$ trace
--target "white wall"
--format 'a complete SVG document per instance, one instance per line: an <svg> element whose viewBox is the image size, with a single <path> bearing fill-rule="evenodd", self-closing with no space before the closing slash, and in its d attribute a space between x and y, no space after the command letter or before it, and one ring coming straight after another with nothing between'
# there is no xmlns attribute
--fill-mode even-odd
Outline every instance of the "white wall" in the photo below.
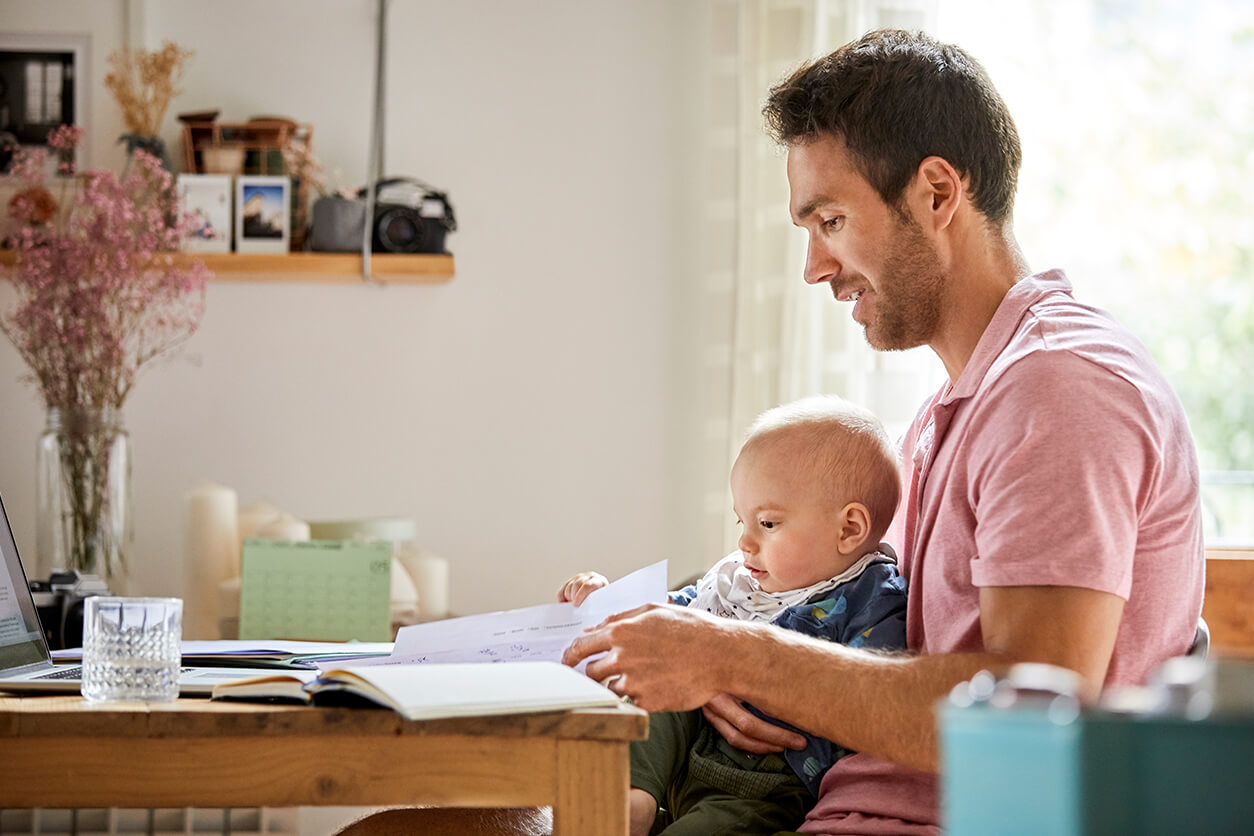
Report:
<svg viewBox="0 0 1254 836"><path fill-rule="evenodd" d="M143 374L124 411L134 446L135 592L182 592L184 493L203 477L235 487L244 503L264 496L310 519L403 514L417 519L422 545L451 559L453 609L467 613L545 602L572 571L596 567L612 577L656 559L670 558L675 580L718 556L697 554L692 311L692 154L687 122L694 108L691 45L700 22L696 3L596 0L394 0L389 31L387 169L424 178L450 191L462 228L448 239L458 267L454 281L430 288L211 283L203 328L180 354ZM89 130L93 164L115 165L120 119L103 83L103 60L129 28L154 49L167 37L196 53L166 122L166 139L178 150L175 112L214 107L225 121L280 113L314 125L314 149L352 184L364 179L373 64L373 0L161 0L0 0L0 31L90 32L95 72ZM0 487L24 554L34 554L34 449L44 413L35 390L18 382L24 366L7 342L0 346Z"/></svg>

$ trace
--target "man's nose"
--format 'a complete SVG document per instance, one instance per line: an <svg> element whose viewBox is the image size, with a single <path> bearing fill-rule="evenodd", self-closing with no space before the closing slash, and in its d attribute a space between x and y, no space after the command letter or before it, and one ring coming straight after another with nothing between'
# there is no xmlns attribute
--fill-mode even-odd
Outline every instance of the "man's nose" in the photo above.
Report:
<svg viewBox="0 0 1254 836"><path fill-rule="evenodd" d="M823 242L811 233L808 243L805 269L803 274L804 282L812 285L830 281L840 273L840 263L827 249Z"/></svg>

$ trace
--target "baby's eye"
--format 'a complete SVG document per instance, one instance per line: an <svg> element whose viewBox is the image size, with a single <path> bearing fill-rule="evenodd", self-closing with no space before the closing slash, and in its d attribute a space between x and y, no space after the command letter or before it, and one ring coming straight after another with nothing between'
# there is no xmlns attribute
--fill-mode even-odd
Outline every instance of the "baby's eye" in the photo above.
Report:
<svg viewBox="0 0 1254 836"><path fill-rule="evenodd" d="M773 529L776 525L776 521L767 520L763 520L759 522L761 527L768 530Z"/></svg>

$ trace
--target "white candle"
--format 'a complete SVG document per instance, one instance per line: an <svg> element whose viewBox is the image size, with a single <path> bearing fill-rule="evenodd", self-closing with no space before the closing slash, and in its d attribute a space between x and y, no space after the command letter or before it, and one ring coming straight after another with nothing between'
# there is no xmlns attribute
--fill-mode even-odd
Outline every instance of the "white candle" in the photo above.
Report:
<svg viewBox="0 0 1254 836"><path fill-rule="evenodd" d="M218 591L223 581L239 575L239 542L237 524L237 499L235 491L225 486L203 482L186 494L186 507L183 636L190 639L213 639L219 636L220 609Z"/></svg>
<svg viewBox="0 0 1254 836"><path fill-rule="evenodd" d="M240 612L241 590L242 582L241 577L237 576L223 581L219 586L219 615L221 619L238 619Z"/></svg>
<svg viewBox="0 0 1254 836"><path fill-rule="evenodd" d="M267 539L279 539L299 541L306 541L310 539L310 527L308 523L298 519L290 514L283 513L260 525L255 536Z"/></svg>
<svg viewBox="0 0 1254 836"><path fill-rule="evenodd" d="M417 588L419 609L423 622L447 617L449 613L449 564L446 559L422 551L417 550L401 555L400 559Z"/></svg>
<svg viewBox="0 0 1254 836"><path fill-rule="evenodd" d="M411 576L399 558L394 556L392 560L391 583L391 620L394 625L402 626L416 623L420 617L420 602L418 590Z"/></svg>
<svg viewBox="0 0 1254 836"><path fill-rule="evenodd" d="M238 519L239 535L241 539L258 536L257 532L265 524L281 516L283 511L268 501L262 500L250 504L239 511Z"/></svg>
<svg viewBox="0 0 1254 836"><path fill-rule="evenodd" d="M237 576L222 582L219 586L219 639L237 639L241 597L241 578Z"/></svg>

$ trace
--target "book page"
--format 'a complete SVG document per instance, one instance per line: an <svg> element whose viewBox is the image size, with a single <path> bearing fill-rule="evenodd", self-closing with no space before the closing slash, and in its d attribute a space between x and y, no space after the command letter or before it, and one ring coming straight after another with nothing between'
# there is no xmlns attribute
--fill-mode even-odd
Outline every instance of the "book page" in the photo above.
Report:
<svg viewBox="0 0 1254 836"><path fill-rule="evenodd" d="M506 665L420 665L363 666L356 664L328 672L326 678L310 685L309 690L342 688L391 707L405 717L413 720L460 716L479 716L615 706L621 701L618 695L569 668L553 662L526 662Z"/></svg>
<svg viewBox="0 0 1254 836"><path fill-rule="evenodd" d="M390 656L356 661L355 666L366 664L550 661L559 662L566 647L587 628L598 624L610 615L648 603L662 603L667 600L666 561L661 561L630 574L592 593L579 608L568 602L536 606L403 627L399 630L393 652Z"/></svg>

